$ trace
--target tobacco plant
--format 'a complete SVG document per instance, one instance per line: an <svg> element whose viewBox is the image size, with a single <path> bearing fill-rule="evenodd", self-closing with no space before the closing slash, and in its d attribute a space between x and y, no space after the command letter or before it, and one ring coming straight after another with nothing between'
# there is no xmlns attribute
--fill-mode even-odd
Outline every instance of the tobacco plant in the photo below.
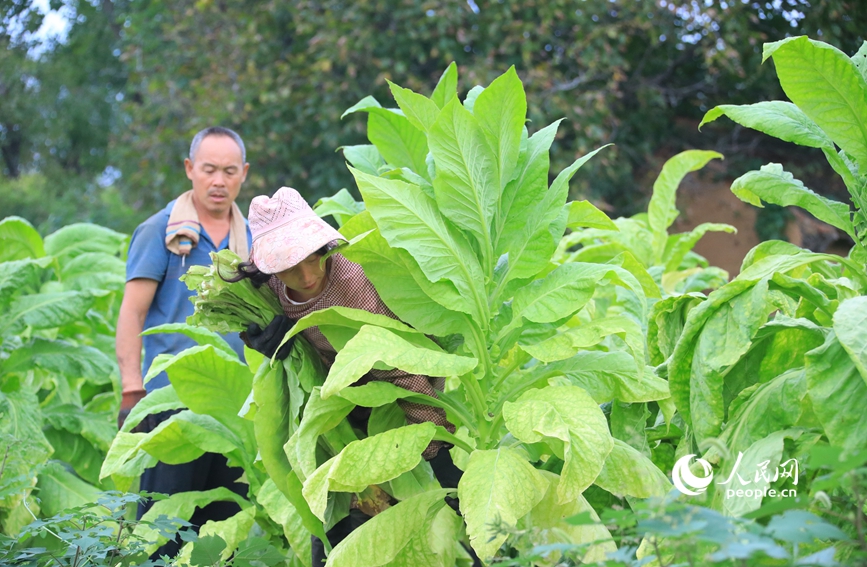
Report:
<svg viewBox="0 0 867 567"><path fill-rule="evenodd" d="M782 139L820 149L847 186L855 209L812 192L778 164L770 163L733 181L732 190L741 199L760 207L762 202L800 207L851 236L855 243L848 257L814 253L784 242L772 241L759 244L745 258L739 276L695 305L686 315L677 306L696 299L677 297L651 315L661 321L652 351L667 372L674 402L688 430L677 454L701 453L726 479L739 467L748 474L765 464L772 469L788 459L802 457L811 446L829 443L849 451L865 449L867 428L863 419L863 400L867 399L867 351L862 323L867 317L867 273L864 268L865 211L863 207L867 182L867 43L852 58L826 44L799 37L764 45L764 58L773 58L781 86L791 102L769 101L745 106L723 105L708 111L704 123L725 115L739 123ZM711 505L734 515L748 512L760 506L762 499L729 499L712 484L708 494ZM756 478L750 489L778 486L783 479Z"/></svg>
<svg viewBox="0 0 867 567"><path fill-rule="evenodd" d="M98 471L116 430L115 421L117 400L113 385L117 373L113 358L114 324L124 285L122 255L128 237L92 224L73 224L42 238L27 220L10 216L0 221L0 436L0 525L3 533L14 534L37 517L50 517L67 508L95 500L99 490L113 487L100 482Z"/></svg>
<svg viewBox="0 0 867 567"><path fill-rule="evenodd" d="M291 334L316 324L339 352L323 384L312 390L299 425L284 448L291 471L303 484L302 493L313 515L323 522L341 494L362 491L371 484L385 487L399 502L371 519L330 553L328 565L451 565L465 553L455 544L465 531L475 552L486 562L508 539L493 524L553 526L570 543L596 541L586 557L598 558L614 548L605 529L575 529L562 522L564 517L592 509L582 493L593 484L616 495L643 498L667 492L668 480L644 454L611 434L601 402L643 402L668 398L667 384L645 362L646 297L640 281L619 263L574 262L558 266L550 262L567 227L610 225L610 219L586 201L567 202L569 179L595 152L578 159L549 183L549 148L556 135L559 121L528 135L524 89L513 68L484 88L474 87L462 102L458 97L456 67L448 67L430 98L390 84L398 109L385 108L369 96L346 113L367 113L369 145L343 148L364 201L364 212L343 218L342 232L352 243L339 252L362 266L384 301L401 321L344 308L323 310L298 321ZM447 390L434 399L381 382L350 386L373 368L394 368L447 379ZM317 440L341 422L356 404L373 408L367 438L350 442L332 457L316 453ZM454 461L465 470L457 491L440 488L420 454L432 439L451 442ZM441 407L458 430L453 434L430 423L407 426L395 403L399 398ZM637 308L585 322L598 289L614 286L623 290ZM461 519L444 502L448 494L459 498Z"/></svg>
<svg viewBox="0 0 867 567"><path fill-rule="evenodd" d="M686 150L667 160L654 184L647 211L628 218L617 218L609 226L603 223L573 231L562 239L554 258L557 263L577 261L608 262L620 257L619 261L639 278L652 278L661 290L652 297L666 296L715 289L728 281L728 274L722 269L710 266L705 258L691 250L707 232L720 231L734 233L736 228L726 224L703 223L686 233L669 234L668 230L680 214L675 205L677 187L687 174L702 168L712 159L721 159L722 155L714 151Z"/></svg>

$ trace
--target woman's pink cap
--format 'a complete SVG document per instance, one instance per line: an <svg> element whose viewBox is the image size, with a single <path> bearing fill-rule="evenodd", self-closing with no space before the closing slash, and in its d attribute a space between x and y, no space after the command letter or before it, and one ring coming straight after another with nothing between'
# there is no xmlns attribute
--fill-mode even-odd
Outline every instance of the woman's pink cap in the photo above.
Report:
<svg viewBox="0 0 867 567"><path fill-rule="evenodd" d="M262 273L275 274L293 267L310 255L334 240L346 240L343 236L318 216L300 194L294 188L282 187L270 198L264 195L255 197L250 204L248 219L253 241L251 255L251 260Z"/></svg>

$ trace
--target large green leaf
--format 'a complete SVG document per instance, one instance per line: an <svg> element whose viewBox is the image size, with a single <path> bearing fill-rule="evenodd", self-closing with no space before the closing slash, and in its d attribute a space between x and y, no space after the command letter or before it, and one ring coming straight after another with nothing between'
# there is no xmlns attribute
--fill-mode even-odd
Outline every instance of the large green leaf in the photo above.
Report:
<svg viewBox="0 0 867 567"><path fill-rule="evenodd" d="M806 210L819 219L838 228L855 238L854 228L850 219L850 209L847 204L829 199L817 194L805 187L803 183L795 179L792 174L784 171L781 165L772 163L761 167L759 171L751 171L738 178L732 183L731 190L738 198L755 206L762 207L762 201L781 206L798 206Z"/></svg>
<svg viewBox="0 0 867 567"><path fill-rule="evenodd" d="M95 486L100 485L99 474L106 452L104 448L99 448L79 434L71 433L67 430L54 428L49 426L43 429L44 434L54 448L52 458L68 464L81 479Z"/></svg>
<svg viewBox="0 0 867 567"><path fill-rule="evenodd" d="M387 382L379 381L374 381L367 384L343 389L338 395L354 404L366 407L377 408L390 404L401 399L445 409L450 420L456 420L452 423L470 423L474 421L466 407L448 394L440 393L438 399L433 397L408 390ZM405 417L400 409L399 420Z"/></svg>
<svg viewBox="0 0 867 567"><path fill-rule="evenodd" d="M148 328L141 333L143 335L149 335L167 333L176 333L181 334L193 340L200 345L211 345L217 349L237 358L237 355L233 349L221 335L204 327L191 325L184 323L168 323Z"/></svg>
<svg viewBox="0 0 867 567"><path fill-rule="evenodd" d="M65 263L59 275L65 289L76 290L101 289L122 290L126 281L125 274L125 262L116 256L100 252L88 252L77 256Z"/></svg>
<svg viewBox="0 0 867 567"><path fill-rule="evenodd" d="M646 456L623 441L614 438L614 443L611 451L606 458L603 468L595 480L595 484L607 491L619 497L629 496L639 498L661 497L668 493L672 487L665 474Z"/></svg>
<svg viewBox="0 0 867 567"><path fill-rule="evenodd" d="M9 216L0 221L0 247L3 251L3 262L32 258L39 258L45 256L45 250L42 239L34 227L25 219L14 216Z"/></svg>
<svg viewBox="0 0 867 567"><path fill-rule="evenodd" d="M376 176L382 166L385 166L385 162L376 147L372 145L357 145L355 146L345 146L341 148L344 154L345 159L355 168L368 174ZM326 216L336 209L340 211L340 215L346 214L346 206L334 206L338 203L328 203L325 199L321 199L313 209L320 216ZM340 192L333 197L337 198ZM339 222L340 226L344 223Z"/></svg>
<svg viewBox="0 0 867 567"><path fill-rule="evenodd" d="M627 403L619 401L612 401L610 407L610 412L608 420L612 437L616 440L623 441L643 455L650 457L652 453L647 437L648 419L651 415L646 403ZM664 405L660 405L665 418L671 419L665 415Z"/></svg>
<svg viewBox="0 0 867 567"><path fill-rule="evenodd" d="M867 382L867 336L865 336L865 327L864 323L867 318L867 297L862 296L841 302L834 315L833 322L833 328L840 343L850 356L854 364Z"/></svg>
<svg viewBox="0 0 867 567"><path fill-rule="evenodd" d="M536 529L532 544L536 546L564 544L573 545L582 545L591 544L581 559L582 563L589 564L605 560L607 554L616 551L617 547L608 530L601 522L596 512L582 495L570 502L561 503L557 496L560 478L552 472L540 471L549 484L544 497L533 509L530 514L522 519L519 527L523 529ZM595 524L573 525L565 520L582 513L587 513ZM561 555L554 547L545 557L545 562L539 565L557 565Z"/></svg>
<svg viewBox="0 0 867 567"><path fill-rule="evenodd" d="M668 234L667 230L677 217L679 213L675 205L677 188L687 173L700 169L706 165L711 159L722 158L721 154L712 151L688 150L678 154L666 161L653 187L653 193L648 206L648 224L653 236L653 245L657 262L661 260Z"/></svg>
<svg viewBox="0 0 867 567"><path fill-rule="evenodd" d="M427 172L425 161L428 151L427 140L422 130L414 126L400 111L382 108L372 96L364 99L345 112L343 116L351 113L363 111L368 113L368 137L388 164L398 167L406 167L425 177Z"/></svg>
<svg viewBox="0 0 867 567"><path fill-rule="evenodd" d="M823 345L808 353L806 359L807 394L815 414L831 444L851 450L862 450L867 448L867 420L863 420L863 400L867 398L867 385L852 359L832 332Z"/></svg>
<svg viewBox="0 0 867 567"><path fill-rule="evenodd" d="M139 442L139 448L166 464L179 464L189 462L208 452L228 454L243 446L242 441L227 428L211 416L182 411L162 423Z"/></svg>
<svg viewBox="0 0 867 567"><path fill-rule="evenodd" d="M475 368L478 361L474 358L455 355L416 346L387 329L365 324L337 355L322 389L322 397L327 398L338 393L344 388L352 384L364 375L379 362L412 373L439 377L458 376L469 372Z"/></svg>
<svg viewBox="0 0 867 567"><path fill-rule="evenodd" d="M528 321L539 323L549 323L561 320L581 309L594 294L598 285L617 284L628 288L639 297L643 295L639 285L629 273L615 266L573 262L559 266L543 278L532 282L516 292L512 303L513 317L513 324L521 325L521 316Z"/></svg>
<svg viewBox="0 0 867 567"><path fill-rule="evenodd" d="M19 529L31 519L29 515L13 521L6 511L22 509L21 502L26 498L33 500L30 494L38 472L53 451L52 446L42 431L42 418L37 397L32 393L21 390L14 390L17 380L6 381L3 386L11 391L6 392L0 391L0 451L3 455L2 464L3 474L0 478L0 509L4 510L3 519L4 527L11 526Z"/></svg>
<svg viewBox="0 0 867 567"><path fill-rule="evenodd" d="M493 81L478 97L472 111L493 153L498 180L496 191L498 197L514 175L515 167L518 157L523 127L526 118L527 106L523 85L513 65L508 71ZM439 172L439 161L437 165Z"/></svg>
<svg viewBox="0 0 867 567"><path fill-rule="evenodd" d="M225 547L220 553L220 560L224 562L234 555L234 559L240 563L241 553L235 555L237 547L251 535L251 531L255 525L256 508L250 505L228 519L220 521L209 520L199 529L199 537L203 539L209 536L217 536L227 543ZM188 558L192 558L195 551L196 543L187 543L178 555L178 563L182 565L188 563Z"/></svg>
<svg viewBox="0 0 867 567"><path fill-rule="evenodd" d="M364 206L363 202L357 202L347 189L343 188L330 197L324 197L318 200L313 209L320 217L331 216L336 220L338 226L342 226L351 218L364 210ZM366 148L381 161L380 157L374 146L354 146L354 148ZM352 160L348 156L352 152L347 153L348 149L344 147L343 150L351 164ZM378 166L373 166L371 163L372 174L376 174Z"/></svg>
<svg viewBox="0 0 867 567"><path fill-rule="evenodd" d="M644 365L644 335L639 325L632 319L625 316L617 315L593 320L587 323L583 323L544 340L533 344L526 344L522 341L518 341L522 349L535 358L543 362L550 362L567 359L575 355L580 351L596 345L605 337L612 335L616 335L622 338L630 349L639 368Z"/></svg>
<svg viewBox="0 0 867 567"><path fill-rule="evenodd" d="M100 479L111 477L117 489L122 491L129 490L134 480L147 468L153 467L157 463L157 459L144 451L139 450L142 441L147 435L143 433L135 433L119 432L115 438L106 456L99 474Z"/></svg>
<svg viewBox="0 0 867 567"><path fill-rule="evenodd" d="M867 83L851 59L838 49L830 45L809 39L805 36L764 45L763 59L772 56L781 85L787 96L841 148L856 160L863 174L867 168Z"/></svg>
<svg viewBox="0 0 867 567"><path fill-rule="evenodd" d="M559 375L567 377L573 384L586 390L598 404L613 400L632 403L653 401L667 398L670 394L667 381L660 378L644 367L637 368L633 357L622 351L605 352L601 351L583 351L570 358L541 366L533 371L536 381Z"/></svg>
<svg viewBox="0 0 867 567"><path fill-rule="evenodd" d="M292 467L283 448L290 437L292 394L285 374L295 371L290 364L284 371L284 364L279 364L271 368L268 361L264 361L255 376L253 384L253 394L257 409L254 419L254 432L262 464L271 479L282 494L292 506L295 518L303 524L307 531L323 538L324 532L321 524L312 513L303 497L301 480ZM313 461L311 469L315 466L315 454L316 438L309 447Z"/></svg>
<svg viewBox="0 0 867 567"><path fill-rule="evenodd" d="M387 509L365 523L334 548L326 563L327 567L353 567L360 566L371 567L388 566L392 567L433 566L450 567L454 564L453 553L451 563L446 563L441 555L449 556L443 552L439 553L433 540L434 522L445 502L446 490L432 490L413 497Z"/></svg>
<svg viewBox="0 0 867 567"><path fill-rule="evenodd" d="M544 477L513 449L502 447L494 450L477 450L472 453L466 470L459 483L458 490L460 509L466 523L470 542L479 557L486 561L494 555L508 536L493 526L501 522L508 526L515 526L518 520L529 512L544 496L548 484Z"/></svg>
<svg viewBox="0 0 867 567"><path fill-rule="evenodd" d="M743 278L743 272L739 278L716 291L690 311L680 339L675 348L669 369L669 382L673 400L684 419L693 425L698 439L718 435L725 413L722 394L724 377L728 369L746 353L758 328L767 321L767 315L776 308L768 297L767 282ZM766 270L759 266L758 271L763 276Z"/></svg>
<svg viewBox="0 0 867 567"><path fill-rule="evenodd" d="M9 357L0 364L0 372L5 373L27 372L39 368L66 377L75 379L82 378L98 383L108 383L111 374L115 368L115 364L109 357L99 350L93 347L82 345L77 345L61 340L48 340L36 337L32 342L13 351Z"/></svg>
<svg viewBox="0 0 867 567"><path fill-rule="evenodd" d="M368 209L375 220L382 235L392 247L402 248L412 255L427 278L433 282L446 279L453 281L465 305L455 308L472 314L478 321L487 321L485 306L480 287L484 280L480 265L468 242L460 232L447 223L438 211L437 204L414 186L400 181L369 176L356 170L351 170L355 177Z"/></svg>
<svg viewBox="0 0 867 567"><path fill-rule="evenodd" d="M527 443L548 442L554 452L565 461L558 490L559 500L565 503L576 499L596 478L603 467L606 458L612 449L613 443L605 417L598 405L586 391L576 386L549 386L542 389L529 390L515 402L505 403L503 410L506 426L515 438Z"/></svg>
<svg viewBox="0 0 867 567"><path fill-rule="evenodd" d="M134 406L125 420L121 432L129 432L140 423L148 415L178 409L185 407L179 398L173 386L170 383L168 386L157 389L149 393Z"/></svg>
<svg viewBox="0 0 867 567"><path fill-rule="evenodd" d="M391 248L378 231L374 230L342 251L343 255L364 267L366 275L374 285L384 303L402 320L425 333L441 336L463 332L468 327L468 318L459 312L462 308L469 312L473 311L460 295L452 282L446 279L433 283L426 277L410 254L401 248ZM359 215L348 224L360 224L364 215ZM372 218L366 215L373 228Z"/></svg>
<svg viewBox="0 0 867 567"><path fill-rule="evenodd" d="M2 270L0 270L0 309L5 308L12 300L17 292L25 292L37 290L40 281L40 277L47 263L45 259L41 260L25 259L2 262Z"/></svg>
<svg viewBox="0 0 867 567"><path fill-rule="evenodd" d="M316 471L305 480L303 493L314 514L324 522L328 491L349 492L358 492L370 485L386 482L414 468L421 459L421 454L431 441L436 431L432 423L427 422L390 430L347 445L339 454L320 466Z"/></svg>
<svg viewBox="0 0 867 567"><path fill-rule="evenodd" d="M114 416L106 412L97 413L71 403L51 404L41 409L45 425L80 435L102 451L107 451L117 431Z"/></svg>
<svg viewBox="0 0 867 567"><path fill-rule="evenodd" d="M550 260L564 234L567 215L566 209L561 209L560 214L549 224L542 224L531 236L529 232L536 223L530 220L512 246L500 259L495 274L498 292L495 296L495 303L504 300L525 284L527 279L533 279L550 264ZM543 218L540 210L535 210L529 214L529 219L538 219ZM553 207L557 204L547 200L538 207L543 210L549 204ZM550 197L550 191L546 196Z"/></svg>
<svg viewBox="0 0 867 567"><path fill-rule="evenodd" d="M783 140L804 146L816 148L828 148L833 149L833 143L826 133L813 122L804 112L791 102L779 101L764 101L748 105L720 105L708 111L703 118L698 128L724 115L742 126L756 130Z"/></svg>
<svg viewBox="0 0 867 567"><path fill-rule="evenodd" d="M517 159L514 178L510 180L502 192L495 227L495 256L498 258L510 248L513 241L521 235L533 209L548 190L549 150L558 130L559 120L534 133L526 142L526 148L521 150Z"/></svg>
<svg viewBox="0 0 867 567"><path fill-rule="evenodd" d="M177 518L187 521L191 518L196 508L202 508L213 502L222 501L235 502L243 507L247 507L250 503L227 488L221 487L205 491L191 491L176 493L163 500L156 501L142 517L143 522L152 522L162 515L172 518ZM154 551L162 544L166 542L167 538L161 535L158 530L143 523L139 523L134 530L134 534L148 541L153 542L148 548L150 552ZM200 532L200 536L207 535Z"/></svg>
<svg viewBox="0 0 867 567"><path fill-rule="evenodd" d="M502 250L508 254L508 264L503 274L499 276L498 287L502 288L505 284L514 279L534 276L547 264L563 235L568 217L568 211L564 206L568 197L569 182L576 171L600 151L608 146L603 146L581 157L559 173L549 189L540 193L533 203L526 209L524 226L509 239L509 245ZM546 165L547 155L540 159Z"/></svg>
<svg viewBox="0 0 867 567"><path fill-rule="evenodd" d="M443 108L452 98L457 96L457 90L458 76L456 64L452 61L443 73L431 95L431 99L439 108Z"/></svg>
<svg viewBox="0 0 867 567"><path fill-rule="evenodd" d="M92 306L94 302L94 297L90 292L70 291L65 292L45 293L21 296L12 303L8 317L5 322L7 326L19 321L36 329L47 329L59 327L84 319L87 312Z"/></svg>
<svg viewBox="0 0 867 567"><path fill-rule="evenodd" d="M594 228L604 230L619 230L612 220L603 212L588 201L583 200L581 201L573 201L567 204L568 211L567 227L571 229L582 228Z"/></svg>
<svg viewBox="0 0 867 567"><path fill-rule="evenodd" d="M695 293L671 296L655 303L648 318L648 351L651 364L658 365L670 356L673 351L683 329L689 310L696 304L705 298L703 294Z"/></svg>
<svg viewBox="0 0 867 567"><path fill-rule="evenodd" d="M428 133L431 127L435 122L441 109L430 99L409 89L401 87L387 80L392 94L402 111L404 115L412 125L423 132ZM416 173L422 173L420 170Z"/></svg>
<svg viewBox="0 0 867 567"><path fill-rule="evenodd" d="M781 463L784 449L784 438L797 439L801 433L800 429L775 431L753 443L741 453L730 453L730 458L725 461L719 471L715 485L716 490L713 500L715 507L719 507L727 515L738 517L759 509L762 503L762 498L728 497L727 490L748 488L760 494L769 487ZM744 479L745 484L739 479Z"/></svg>
<svg viewBox="0 0 867 567"><path fill-rule="evenodd" d="M437 205L441 213L458 227L467 231L475 237L486 260L488 268L492 268L491 259L493 252L490 237L491 225L501 190L498 182L497 161L476 118L459 103L458 99L453 99L442 111L431 129L429 138L430 148L436 164L436 176L433 181Z"/></svg>
<svg viewBox="0 0 867 567"><path fill-rule="evenodd" d="M164 368L179 398L188 408L197 413L211 416L224 422L236 419L252 387L252 376L248 367L239 361L234 351L230 354L211 345L210 344L190 348L175 356Z"/></svg>
<svg viewBox="0 0 867 567"><path fill-rule="evenodd" d="M49 457L52 451L52 446L42 433L42 415L36 395L20 390L0 393L0 432L4 437L4 445L11 442L25 446L28 452L28 456L31 460L31 466L39 464ZM7 470L6 474L10 474L12 470Z"/></svg>
<svg viewBox="0 0 867 567"><path fill-rule="evenodd" d="M59 259L61 265L65 265L68 261L82 254L99 252L111 255L118 255L124 253L129 236L104 227L89 223L77 223L65 226L45 238L45 252Z"/></svg>
<svg viewBox="0 0 867 567"><path fill-rule="evenodd" d="M311 556L311 544L310 531L306 529L300 515L270 477L263 484L256 496L256 500L265 510L269 517L282 527L284 535L289 543L290 547L301 560L304 565L310 565L305 559Z"/></svg>
<svg viewBox="0 0 867 567"><path fill-rule="evenodd" d="M327 399L321 399L319 388L314 388L306 405L303 418L298 429L294 432L285 445L284 450L287 457L300 478L304 480L314 472L317 466L316 459L316 448L319 436L337 427L354 407L352 403L338 396L333 396Z"/></svg>
<svg viewBox="0 0 867 567"><path fill-rule="evenodd" d="M735 455L739 452L745 451L752 445L775 431L782 430L796 425L803 412L803 401L806 394L806 376L803 368L787 371L770 381L743 390L728 408L729 420L719 439L731 455ZM702 456L715 465L723 457L718 448L714 445Z"/></svg>
<svg viewBox="0 0 867 567"><path fill-rule="evenodd" d="M68 470L60 463L52 461L40 470L37 482L37 493L41 503L41 513L46 517L54 516L69 508L80 506L90 503L95 503L100 495L98 488L82 480Z"/></svg>
<svg viewBox="0 0 867 567"><path fill-rule="evenodd" d="M313 312L297 321L284 341L310 327L317 327L328 340L337 352L341 351L363 326L370 325L388 329L411 343L428 348L439 350L438 345L417 330L391 317L374 313L361 309L339 306L333 306L328 308Z"/></svg>
<svg viewBox="0 0 867 567"><path fill-rule="evenodd" d="M813 253L786 243L779 243L767 242L770 246L765 250L768 254L761 257L748 255L744 261L741 272L734 281L751 282L770 277L777 273L787 273L801 268L808 265L814 264L813 269L820 271L824 268L830 274L826 262L842 264L851 270L849 277L858 280L858 284L863 287L867 284L867 280L861 267L847 258L832 254ZM762 243L756 248L763 248Z"/></svg>

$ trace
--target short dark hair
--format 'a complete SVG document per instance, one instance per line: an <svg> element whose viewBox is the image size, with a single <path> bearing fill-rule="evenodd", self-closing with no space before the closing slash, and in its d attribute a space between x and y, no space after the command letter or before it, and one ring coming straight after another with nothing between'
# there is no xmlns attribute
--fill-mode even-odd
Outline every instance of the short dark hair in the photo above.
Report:
<svg viewBox="0 0 867 567"><path fill-rule="evenodd" d="M195 135L190 145L189 158L191 162L195 162L194 158L202 141L209 136L223 136L231 138L240 148L242 155L242 162L246 164L246 152L244 143L240 136L234 131L228 128L217 126L211 126L200 131Z"/></svg>

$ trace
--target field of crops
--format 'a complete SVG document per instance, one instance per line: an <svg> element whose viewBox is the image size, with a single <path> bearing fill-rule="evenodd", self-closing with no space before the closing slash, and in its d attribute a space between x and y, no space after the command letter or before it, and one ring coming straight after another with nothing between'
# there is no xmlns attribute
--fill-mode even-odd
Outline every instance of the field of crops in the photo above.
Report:
<svg viewBox="0 0 867 567"><path fill-rule="evenodd" d="M172 384L143 398L118 432L115 422L120 396L113 344L129 237L94 225L71 225L43 238L26 220L9 216L0 223L0 524L0 563L7 565L310 565L311 542L348 514L350 497L378 486L392 503L329 552L328 567L397 566L470 567L476 555L485 565L854 565L867 563L867 331L867 44L853 56L802 36L764 45L788 100L716 106L701 124L724 117L766 135L820 150L851 194L851 205L821 197L774 162L738 177L730 189L744 202L799 207L850 236L854 245L847 257L812 252L782 241L765 241L751 250L734 278L692 250L707 231L734 232L729 225L705 223L686 233L672 233L677 189L684 177L723 155L691 149L669 159L656 178L647 212L613 220L588 201L568 201L570 180L603 146L561 171L549 171L549 152L560 124L528 124L525 91L515 69L459 98L457 67L450 65L429 97L389 83L397 108L368 96L346 112L344 120L366 119L369 144L341 148L363 201L343 190L315 205L350 242L338 252L361 266L397 319L333 306L296 323L290 336L316 325L339 353L329 371L301 335L284 361L271 361L249 348L243 363L218 333L242 331L245 323L220 311L222 302L248 305L267 324L271 306L250 284L224 282L214 269L190 270L185 281L198 290L197 313L188 322L149 329L147 333L184 333L199 344L175 356L158 356L147 376L166 371ZM180 493L158 501L140 521L133 520L138 476L158 461L185 464L206 452L219 453L245 472L246 499L226 489ZM446 389L435 399L382 381L352 386L372 369L395 369L445 379ZM457 488L441 488L421 452L435 440L446 442L463 475ZM428 423L406 425L399 399L442 407L456 432ZM238 502L241 512L193 532L188 521L196 508L221 499ZM148 555L179 531L185 544L177 557L148 560ZM180 410L149 434L134 431L145 415ZM372 408L366 434L352 427L346 417L357 406ZM232 268L240 259L222 250L214 265Z"/></svg>

